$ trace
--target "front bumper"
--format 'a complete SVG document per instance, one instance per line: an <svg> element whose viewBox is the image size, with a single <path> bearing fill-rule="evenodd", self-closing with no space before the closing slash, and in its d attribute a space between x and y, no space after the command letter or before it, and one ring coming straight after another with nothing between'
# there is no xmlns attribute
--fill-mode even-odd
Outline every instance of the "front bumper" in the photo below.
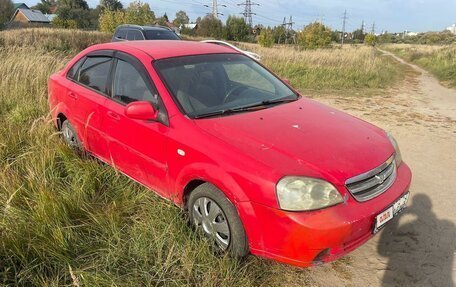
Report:
<svg viewBox="0 0 456 287"><path fill-rule="evenodd" d="M311 212L289 212L250 202L240 203L238 207L248 236L251 253L260 256L272 259L289 264L304 267L318 264L335 260L354 250L372 237L375 217L409 190L412 175L408 166L404 163L398 168L396 181L386 192L375 198L366 202L357 202L347 191L348 197L345 203L325 209Z"/></svg>

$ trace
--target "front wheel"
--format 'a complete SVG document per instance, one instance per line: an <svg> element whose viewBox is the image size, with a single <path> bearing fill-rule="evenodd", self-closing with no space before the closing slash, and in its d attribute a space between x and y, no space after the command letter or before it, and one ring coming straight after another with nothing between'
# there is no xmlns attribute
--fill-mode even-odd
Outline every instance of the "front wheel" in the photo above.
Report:
<svg viewBox="0 0 456 287"><path fill-rule="evenodd" d="M206 183L197 187L190 195L187 205L190 221L197 231L201 231L212 243L216 252L221 253L227 252L235 258L241 258L247 255L249 251L247 239L242 223L234 206L221 191L211 184Z"/></svg>

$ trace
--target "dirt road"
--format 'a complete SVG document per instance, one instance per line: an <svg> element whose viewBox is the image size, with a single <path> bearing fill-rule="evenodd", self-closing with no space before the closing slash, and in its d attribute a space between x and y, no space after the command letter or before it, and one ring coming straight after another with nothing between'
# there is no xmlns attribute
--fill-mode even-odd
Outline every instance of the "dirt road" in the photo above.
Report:
<svg viewBox="0 0 456 287"><path fill-rule="evenodd" d="M355 97L351 98L332 96L317 99L375 124L393 133L399 142L404 160L410 165L414 176L411 188L413 195L406 212L384 229L381 233L341 262L330 265L313 268L309 273L315 286L456 286L456 126L456 91L445 88L431 75L417 66L409 64L389 53L383 51L386 57L392 57L411 68L404 84L381 95L372 97Z"/></svg>

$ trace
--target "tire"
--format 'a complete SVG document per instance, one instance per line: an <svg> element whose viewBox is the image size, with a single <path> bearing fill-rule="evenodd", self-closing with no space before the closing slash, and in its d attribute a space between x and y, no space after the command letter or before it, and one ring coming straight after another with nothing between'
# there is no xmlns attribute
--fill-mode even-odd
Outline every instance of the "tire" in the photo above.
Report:
<svg viewBox="0 0 456 287"><path fill-rule="evenodd" d="M235 207L218 188L208 183L204 183L191 192L187 203L187 207L190 223L196 230L201 232L209 239L216 254L227 253L235 258L241 258L246 256L249 252L249 248L246 234L242 223Z"/></svg>
<svg viewBox="0 0 456 287"><path fill-rule="evenodd" d="M65 120L61 125L61 130L62 136L66 144L71 148L77 152L82 154L84 151L84 149L81 142L78 137L76 130L74 128L68 120Z"/></svg>

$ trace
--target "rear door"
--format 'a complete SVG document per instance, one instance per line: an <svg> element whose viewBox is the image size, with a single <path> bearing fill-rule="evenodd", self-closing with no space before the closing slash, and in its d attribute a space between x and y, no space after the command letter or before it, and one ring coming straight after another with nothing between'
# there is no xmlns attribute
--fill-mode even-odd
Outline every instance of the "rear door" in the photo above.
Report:
<svg viewBox="0 0 456 287"><path fill-rule="evenodd" d="M116 53L115 66L113 73L112 98L109 102L105 126L109 133L109 149L113 164L126 174L158 192L163 196L169 196L164 191L166 187L168 167L165 150L169 128L166 110L146 70L139 60L132 56L120 52ZM159 121L144 121L131 119L125 116L125 106L136 101L149 101L159 113Z"/></svg>
<svg viewBox="0 0 456 287"><path fill-rule="evenodd" d="M98 156L102 159L108 161L109 157L108 149L105 131L103 125L104 118L107 112L106 107L110 91L110 77L113 60L113 51L98 51L88 55L73 76L68 95L72 100L74 104L70 108L73 115L73 124L77 130L81 139L84 143L85 148L90 152Z"/></svg>
<svg viewBox="0 0 456 287"><path fill-rule="evenodd" d="M144 40L144 37L141 31L134 29L129 29L127 35L127 40L130 41L140 40Z"/></svg>

